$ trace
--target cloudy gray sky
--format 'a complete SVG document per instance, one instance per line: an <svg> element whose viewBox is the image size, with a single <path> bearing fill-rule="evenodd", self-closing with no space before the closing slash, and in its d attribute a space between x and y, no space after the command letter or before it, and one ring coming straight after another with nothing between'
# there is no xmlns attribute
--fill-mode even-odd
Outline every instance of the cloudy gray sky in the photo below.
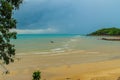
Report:
<svg viewBox="0 0 120 80"><path fill-rule="evenodd" d="M59 33L78 34L86 34L92 31L105 27L120 27L120 0L24 0L24 3L23 3L18 11L15 11L14 17L18 20L18 27L17 27L22 33L22 30L27 30L27 32L33 32L33 34L35 30L37 30L36 33Z"/></svg>

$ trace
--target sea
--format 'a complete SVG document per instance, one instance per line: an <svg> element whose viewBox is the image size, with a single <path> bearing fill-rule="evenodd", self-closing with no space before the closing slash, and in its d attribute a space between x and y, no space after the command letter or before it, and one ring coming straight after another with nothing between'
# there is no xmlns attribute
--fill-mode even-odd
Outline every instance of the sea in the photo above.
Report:
<svg viewBox="0 0 120 80"><path fill-rule="evenodd" d="M16 52L17 55L21 55L38 54L44 55L49 54L61 54L66 52L69 53L71 51L86 51L88 53L93 54L91 53L95 54L99 53L100 54L104 53L108 55L111 54L113 54L115 58L120 57L120 41L109 41L101 40L102 37L89 36L77 34L19 34L18 33L17 38L18 39L12 40L12 42L15 46Z"/></svg>

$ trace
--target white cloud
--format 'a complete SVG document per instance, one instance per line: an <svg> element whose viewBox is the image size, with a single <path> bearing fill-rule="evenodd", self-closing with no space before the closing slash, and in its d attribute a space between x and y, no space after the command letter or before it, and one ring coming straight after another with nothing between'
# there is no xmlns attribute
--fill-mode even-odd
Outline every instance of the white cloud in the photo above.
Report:
<svg viewBox="0 0 120 80"><path fill-rule="evenodd" d="M59 31L57 30L52 28L48 28L46 29L36 29L32 30L28 29L11 29L11 32L15 32L14 31L18 33L19 34L42 34L55 33Z"/></svg>

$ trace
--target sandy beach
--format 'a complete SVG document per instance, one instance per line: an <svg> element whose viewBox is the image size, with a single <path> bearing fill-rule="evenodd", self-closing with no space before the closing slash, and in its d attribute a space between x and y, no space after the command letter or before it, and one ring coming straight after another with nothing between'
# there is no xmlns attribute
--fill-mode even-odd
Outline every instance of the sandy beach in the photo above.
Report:
<svg viewBox="0 0 120 80"><path fill-rule="evenodd" d="M118 10L120 5L120 0L0 0L0 80L35 80L36 78L42 80L120 80L120 16L120 10Z"/></svg>
<svg viewBox="0 0 120 80"><path fill-rule="evenodd" d="M101 53L102 54L95 52L97 53L93 52L89 53L84 51L71 51L70 54L66 54L64 53L57 55L59 54L45 55L41 55L37 54L33 55L34 54L28 55L18 55L15 57L20 58L19 60L15 60L15 62L10 64L6 66L10 72L9 74L5 75L1 72L0 79L1 80L32 80L32 73L37 70L41 71L42 80L117 80L120 75L120 59L113 59L109 60L105 59L102 59L102 56L106 56L105 55Z"/></svg>

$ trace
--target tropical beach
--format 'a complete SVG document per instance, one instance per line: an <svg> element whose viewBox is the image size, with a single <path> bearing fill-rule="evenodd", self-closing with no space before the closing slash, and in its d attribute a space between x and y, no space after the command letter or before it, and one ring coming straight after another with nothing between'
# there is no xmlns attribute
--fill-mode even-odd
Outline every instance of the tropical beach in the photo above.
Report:
<svg viewBox="0 0 120 80"><path fill-rule="evenodd" d="M35 71L41 71L41 80L109 80L117 80L117 77L118 79L120 75L119 70L120 72L120 66L119 61L120 63L119 57L120 59L119 50L120 46L118 45L119 41L113 42L115 41L106 41L98 39L101 37L83 36L76 34L77 35L55 34L47 35L47 34L42 37L44 35L38 35L36 34L32 35L28 34L30 35L18 35L18 39L14 41L13 41L16 45L17 53L16 57L15 62L8 65L6 67L10 72L10 73L5 75L1 75L1 79L0 80L6 79L15 80L22 80L20 79L27 80L31 80L32 78L32 73ZM40 47L44 47L43 50L37 50L38 46ZM42 43L47 46L45 47L42 45L38 45ZM50 43L50 39L54 41L54 43ZM26 40L27 43L29 40L29 43L24 44ZM33 45L29 47L28 45ZM25 46L27 48L24 50ZM47 41L44 40L48 39L47 40ZM31 41L35 40L34 41L34 42ZM37 42L38 40L39 42L39 43ZM36 44L37 48L35 46ZM50 46L49 47L49 48L46 47ZM30 37L25 37L28 36ZM54 48L53 46L54 44ZM32 51L31 49L32 47Z"/></svg>
<svg viewBox="0 0 120 80"><path fill-rule="evenodd" d="M119 6L120 1L118 0L60 0L0 0L0 80L120 80L120 18L119 14L120 14Z"/></svg>

